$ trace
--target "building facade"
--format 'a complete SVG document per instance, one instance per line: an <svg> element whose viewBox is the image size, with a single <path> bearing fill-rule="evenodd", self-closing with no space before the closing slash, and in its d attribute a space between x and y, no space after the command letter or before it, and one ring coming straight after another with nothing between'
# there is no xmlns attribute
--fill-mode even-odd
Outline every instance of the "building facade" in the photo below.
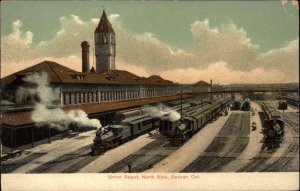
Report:
<svg viewBox="0 0 300 191"><path fill-rule="evenodd" d="M25 81L26 76L43 72L47 74L49 84L55 91L58 95L58 99L56 102L62 106L108 102L126 100L138 99L154 97L174 95L178 92L178 86L169 80L165 80L158 76L151 76L147 78L137 76L127 71L121 70L112 70L100 74L91 72L87 73L82 72L78 72L54 62L49 61L45 61L31 67L10 75L2 79L1 85L3 89L3 98L12 102L18 105L28 105L32 104L37 100L36 96L33 92L36 85Z"/></svg>

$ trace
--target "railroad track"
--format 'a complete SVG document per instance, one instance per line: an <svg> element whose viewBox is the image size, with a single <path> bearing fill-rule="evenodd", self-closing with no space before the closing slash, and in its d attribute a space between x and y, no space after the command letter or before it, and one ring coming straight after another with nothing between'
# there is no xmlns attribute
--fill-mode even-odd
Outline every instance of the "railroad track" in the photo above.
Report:
<svg viewBox="0 0 300 191"><path fill-rule="evenodd" d="M293 113L282 113L282 117L285 123L285 127L289 132L289 130L293 133L294 137L293 138L288 140L289 145L283 156L279 158L270 164L266 164L267 162L272 156L276 151L277 150L265 151L261 151L258 156L257 156L251 160L253 161L246 166L238 170L238 172L277 172L292 171L287 169L290 165L293 159L298 156L299 152L299 126L298 115L297 115ZM297 171L299 170L299 166L298 169L294 169Z"/></svg>
<svg viewBox="0 0 300 191"><path fill-rule="evenodd" d="M54 172L52 173L71 172L75 172L90 162L91 162L97 158L96 156L91 156L90 153L91 144L88 145L83 147L75 151L68 153L48 162L45 163L30 171L30 173L49 173Z"/></svg>
<svg viewBox="0 0 300 191"><path fill-rule="evenodd" d="M120 172L128 172L128 164L131 163L132 167L131 171L134 172L142 172L150 168L155 164L159 162L168 156L172 153L180 147L178 147L170 146L169 140L167 138L163 137L162 138L154 141L147 145L143 147L138 151L121 160L104 170L103 173Z"/></svg>
<svg viewBox="0 0 300 191"><path fill-rule="evenodd" d="M288 126L291 130L292 128L292 130L294 134L299 136L299 116L294 113L283 113L281 114L284 121L287 127Z"/></svg>
<svg viewBox="0 0 300 191"><path fill-rule="evenodd" d="M237 156L245 149L247 145L249 140L248 136L250 132L250 117L249 113L233 113L229 118L219 133L213 141L208 147L203 154L193 161L192 163L182 170L182 172L213 172L220 171L223 166L236 159Z"/></svg>
<svg viewBox="0 0 300 191"><path fill-rule="evenodd" d="M298 156L299 150L298 142L293 142L289 147L285 153L283 157L280 158L273 163L267 166L260 171L265 172L282 172L289 171L287 170L292 161L297 154ZM285 156L288 155L290 156Z"/></svg>
<svg viewBox="0 0 300 191"><path fill-rule="evenodd" d="M11 161L2 161L1 164L1 173L8 173L12 172L18 168L38 158L46 154L47 153L30 153L32 154L28 154L28 156L22 157L22 158Z"/></svg>
<svg viewBox="0 0 300 191"><path fill-rule="evenodd" d="M293 134L294 134L294 138L290 140L290 144L287 150L284 155L284 156L277 160L273 163L262 170L262 171L271 172L284 171L288 171L288 168L291 163L293 159L299 155L299 121L298 116L293 113L282 113L282 117L285 123L285 127L290 129ZM299 166L298 168L297 172L299 170Z"/></svg>

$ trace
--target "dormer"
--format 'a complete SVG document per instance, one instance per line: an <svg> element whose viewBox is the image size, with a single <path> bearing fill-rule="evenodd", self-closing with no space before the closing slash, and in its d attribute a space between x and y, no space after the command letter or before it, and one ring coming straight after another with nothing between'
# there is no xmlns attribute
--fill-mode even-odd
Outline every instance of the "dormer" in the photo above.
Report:
<svg viewBox="0 0 300 191"><path fill-rule="evenodd" d="M85 74L77 73L73 73L75 74L71 74L71 77L78 80L84 80L85 78Z"/></svg>

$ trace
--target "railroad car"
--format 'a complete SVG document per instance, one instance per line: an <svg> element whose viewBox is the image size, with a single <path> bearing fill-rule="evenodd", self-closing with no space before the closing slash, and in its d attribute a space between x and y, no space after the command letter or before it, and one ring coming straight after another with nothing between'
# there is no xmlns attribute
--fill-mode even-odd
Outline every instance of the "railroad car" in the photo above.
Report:
<svg viewBox="0 0 300 191"><path fill-rule="evenodd" d="M288 106L287 107L287 102L284 100L280 100L278 104L278 109L282 110L286 110Z"/></svg>
<svg viewBox="0 0 300 191"><path fill-rule="evenodd" d="M207 104L200 108L193 110L182 115L181 119L175 121L165 120L161 120L160 128L160 132L165 135L169 137L172 145L180 145L184 143L188 139L191 137L198 131L207 123L213 120L218 118L221 113L225 113L231 102L231 98L226 98L220 101L216 101L211 104Z"/></svg>
<svg viewBox="0 0 300 191"><path fill-rule="evenodd" d="M73 132L82 132L92 130L96 130L97 128L98 127L89 126L85 126L76 122L71 122L68 126L68 131L67 129L66 133L70 131L69 130Z"/></svg>
<svg viewBox="0 0 300 191"><path fill-rule="evenodd" d="M287 96L286 99L287 103L291 105L295 106L299 108L299 97L297 96Z"/></svg>
<svg viewBox="0 0 300 191"><path fill-rule="evenodd" d="M178 123L179 119L175 120L169 117L170 114L166 114L166 115L161 117L159 128L159 132L164 135L166 136L170 136L172 131ZM198 109L209 104L205 103L203 103L203 104L196 106L193 107L191 106L188 107L183 105L182 109L182 113L185 114L189 113L194 112ZM177 106L179 107L175 107L171 108L172 110L178 112L176 113L181 113L181 106Z"/></svg>
<svg viewBox="0 0 300 191"><path fill-rule="evenodd" d="M241 102L239 101L233 101L231 105L231 110L240 110L241 106Z"/></svg>
<svg viewBox="0 0 300 191"><path fill-rule="evenodd" d="M181 104L181 100L175 100L177 101L168 102L167 105L171 107L177 106Z"/></svg>
<svg viewBox="0 0 300 191"><path fill-rule="evenodd" d="M242 111L250 111L251 107L251 104L249 100L244 100L246 101L243 101L240 107Z"/></svg>
<svg viewBox="0 0 300 191"><path fill-rule="evenodd" d="M262 108L265 114L266 118L264 122L263 134L264 138L264 142L271 145L272 147L275 146L279 146L279 143L282 142L284 134L284 122L281 117L279 112L272 106L269 104L264 102L263 104L262 102Z"/></svg>
<svg viewBox="0 0 300 191"><path fill-rule="evenodd" d="M135 108L133 109L129 109L125 110L117 111L115 115L115 120L116 124L118 124L125 119L129 117L135 116L136 115L140 115L142 114L142 110L139 108Z"/></svg>
<svg viewBox="0 0 300 191"><path fill-rule="evenodd" d="M149 132L153 130L159 126L159 118L157 117L153 117L149 115L142 115L134 117L123 120L119 125L109 125L105 127L98 130L97 130L96 134L96 138L94 140L94 144L92 145L91 152L92 155L98 155L103 153L110 149L117 147L119 145L143 134Z"/></svg>

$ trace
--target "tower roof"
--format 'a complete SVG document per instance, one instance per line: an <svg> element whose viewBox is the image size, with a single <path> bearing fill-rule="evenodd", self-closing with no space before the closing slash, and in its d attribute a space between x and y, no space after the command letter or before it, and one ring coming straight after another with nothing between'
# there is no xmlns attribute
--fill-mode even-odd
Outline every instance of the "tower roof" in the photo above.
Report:
<svg viewBox="0 0 300 191"><path fill-rule="evenodd" d="M113 29L106 15L105 11L104 9L99 23L95 31L95 33L111 33L115 34Z"/></svg>
<svg viewBox="0 0 300 191"><path fill-rule="evenodd" d="M81 44L82 48L83 46L86 47L90 47L89 43L87 41L83 41Z"/></svg>

